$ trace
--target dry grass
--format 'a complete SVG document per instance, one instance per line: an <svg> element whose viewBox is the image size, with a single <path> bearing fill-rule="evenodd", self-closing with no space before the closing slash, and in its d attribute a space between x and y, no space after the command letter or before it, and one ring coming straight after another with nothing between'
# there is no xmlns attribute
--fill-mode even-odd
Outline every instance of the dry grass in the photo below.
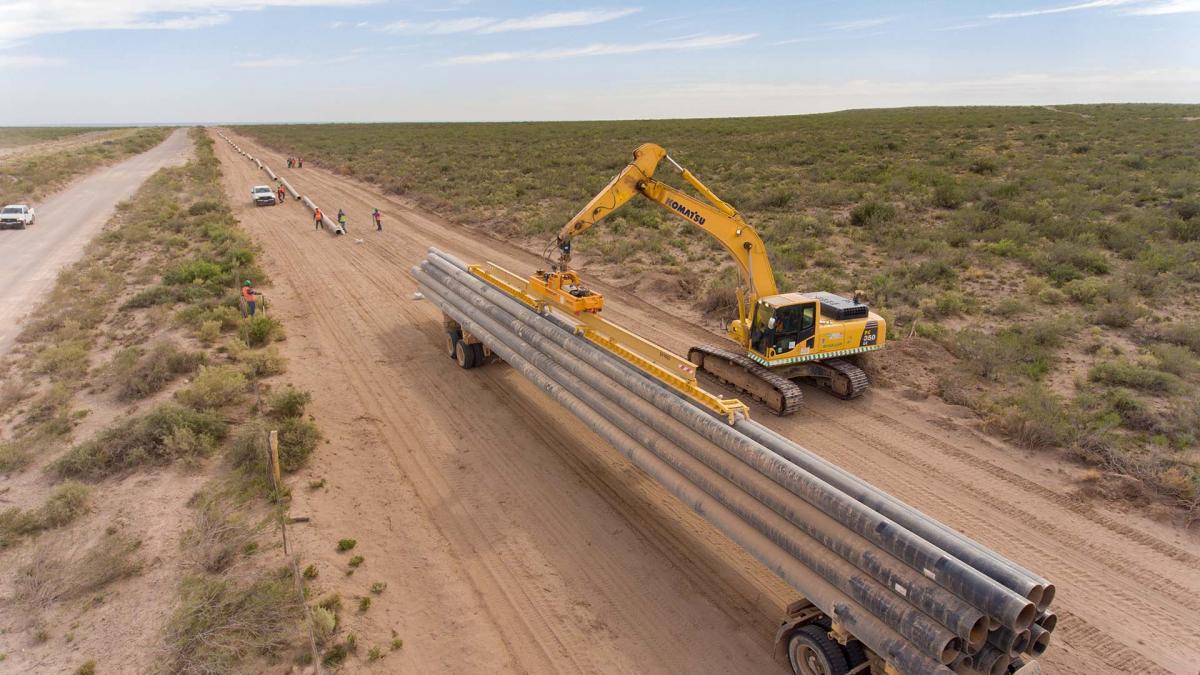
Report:
<svg viewBox="0 0 1200 675"><path fill-rule="evenodd" d="M40 546L34 554L30 562L19 569L15 583L15 599L31 608L45 608L56 602L82 597L98 590L115 581L135 575L140 572L143 563L134 555L140 546L140 541L120 532L104 535L91 547L81 551L71 549L66 539L52 545Z"/></svg>
<svg viewBox="0 0 1200 675"><path fill-rule="evenodd" d="M170 671L182 675L222 675L234 671L241 660L249 656L277 654L298 638L302 607L295 593L289 570L284 569L243 582L226 577L215 578L196 576L186 578L181 585L181 600L165 631L165 638L170 651Z"/></svg>

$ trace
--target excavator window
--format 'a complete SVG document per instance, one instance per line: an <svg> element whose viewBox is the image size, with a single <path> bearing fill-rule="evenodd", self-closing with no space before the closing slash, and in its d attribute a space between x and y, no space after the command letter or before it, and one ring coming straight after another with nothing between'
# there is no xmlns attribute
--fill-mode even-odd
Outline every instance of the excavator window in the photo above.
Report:
<svg viewBox="0 0 1200 675"><path fill-rule="evenodd" d="M793 350L801 343L813 336L815 331L816 313L815 303L810 302L775 308L762 302L756 305L751 338L753 347L756 351L765 355L770 347L777 354L782 354Z"/></svg>

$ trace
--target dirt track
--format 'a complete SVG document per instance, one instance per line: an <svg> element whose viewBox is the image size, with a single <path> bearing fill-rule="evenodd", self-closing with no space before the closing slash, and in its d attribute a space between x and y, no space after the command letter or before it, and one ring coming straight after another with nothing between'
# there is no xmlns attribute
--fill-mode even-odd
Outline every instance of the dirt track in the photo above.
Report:
<svg viewBox="0 0 1200 675"><path fill-rule="evenodd" d="M289 327L290 380L315 392L314 409L331 442L319 450L309 478L326 478L328 487L314 492L297 485L293 513L314 518L296 531L308 561L317 561L322 586L348 596L363 595L374 580L389 586L364 617L354 620L367 645L385 642L395 628L406 647L379 672L490 671L785 672L769 659L773 632L782 607L796 596L791 590L634 469L563 410L502 364L464 372L443 354L439 314L427 303L412 300L415 285L406 272L433 245L471 260L486 258L521 272L540 262L515 247L466 231L351 181L314 168L280 172L331 214L346 208L350 235L339 239L314 231L308 212L297 202L258 210L246 203L248 187L265 182L265 174L218 139L228 192L244 225L264 249L271 307ZM1044 666L1052 673L1197 672L1200 654L1200 542L1180 531L1139 517L1096 509L1069 496L1074 469L1008 448L975 433L947 407L917 404L882 389L848 404L806 389L806 409L782 421L760 410L755 418L1058 583L1059 626ZM615 287L598 287L607 295L606 315L678 350L714 336ZM337 538L354 537L367 562L354 576L342 576L345 560L332 551ZM238 143L279 171L286 164L278 155L240 137ZM367 223L373 206L385 212L383 234Z"/></svg>
<svg viewBox="0 0 1200 675"><path fill-rule="evenodd" d="M87 244L110 218L117 204L133 195L146 179L163 167L184 163L193 149L185 129L177 129L156 147L79 179L40 203L32 204L36 212L35 224L24 230L0 230L0 324L0 356L7 353L16 337L20 320L30 308L40 303L40 296L52 288L59 271L79 258Z"/></svg>

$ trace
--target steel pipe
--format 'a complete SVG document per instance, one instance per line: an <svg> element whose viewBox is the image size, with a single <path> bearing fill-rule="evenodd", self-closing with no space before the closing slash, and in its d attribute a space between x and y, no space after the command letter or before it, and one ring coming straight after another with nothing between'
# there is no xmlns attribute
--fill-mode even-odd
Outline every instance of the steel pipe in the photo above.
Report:
<svg viewBox="0 0 1200 675"><path fill-rule="evenodd" d="M667 465L637 443L625 432L604 418L522 356L525 350L515 350L499 340L431 288L425 287L425 297L479 338L511 366L560 403L642 470L793 586L804 589L808 599L901 671L908 673L950 673L944 666L921 653L893 630L810 570L806 569L760 533L749 528L725 507L708 497Z"/></svg>
<svg viewBox="0 0 1200 675"><path fill-rule="evenodd" d="M280 181L287 191L287 192L292 194L297 200L301 199L301 195L290 185L286 178L281 178Z"/></svg>
<svg viewBox="0 0 1200 675"><path fill-rule="evenodd" d="M508 326L492 317L471 312L487 302L480 297L465 297L471 290L424 267L414 270L414 277L453 304L459 311L469 314L496 338L512 346L520 342L533 350L527 357L546 373L552 368L570 373L572 381L558 381L665 461L670 461L676 470L803 563L898 630L929 655L949 664L959 651L959 638L908 602L904 596L866 576L824 542L810 535L814 528L781 505L779 492L788 493L743 465L734 466L736 460L643 401L629 396L624 388L583 363L567 357L567 353L518 322ZM714 472L754 500L730 498L712 478ZM691 457L670 460L662 454L662 447L682 447ZM840 541L843 549L852 549L843 527L839 534L824 536ZM984 619L980 613L960 602L962 612L972 614L980 627ZM874 553L857 551L858 557L875 558ZM585 385L598 394L580 393ZM810 507L811 517L824 516ZM838 527L827 517L827 526ZM862 541L863 548L874 548ZM769 488L779 491L772 496ZM615 412L622 407L624 415Z"/></svg>
<svg viewBox="0 0 1200 675"><path fill-rule="evenodd" d="M322 227L333 234L338 235L345 234L345 231L333 220L323 212L322 215ZM310 211L315 213L318 207L308 196L299 197L305 205Z"/></svg>
<svg viewBox="0 0 1200 675"><path fill-rule="evenodd" d="M760 444L643 377L622 379L630 390L669 414L844 525L1006 625L1022 629L1031 623L1036 613L1033 603L951 556L934 545L907 531L866 505L850 497ZM472 284L486 298L545 335L563 331L549 325L532 310L464 271L462 263L435 249L431 249L431 262L458 279ZM598 348L584 342L568 340L562 345L592 363L601 366L609 361Z"/></svg>
<svg viewBox="0 0 1200 675"><path fill-rule="evenodd" d="M1041 656L1049 646L1051 639L1051 632L1040 625L1036 624L1030 628L1030 639L1027 650L1032 655L1036 657Z"/></svg>
<svg viewBox="0 0 1200 675"><path fill-rule="evenodd" d="M976 650L986 639L987 620L979 610L923 577L804 501L795 499L788 491L734 458L720 448L641 399L628 395L625 378L633 374L617 370L620 381L611 379L596 369L597 363L575 358L557 342L537 333L446 273L425 263L419 272L430 277L441 293L471 305L458 307L463 311L478 310L472 315L498 336L502 330L518 335L548 358L632 413L642 424L654 429L781 517L813 541L796 549L778 542L802 560L815 543L866 573L878 584L858 582L862 595L855 596L862 604L895 614L900 606L912 606L926 613L900 620L905 636L939 658L945 658L947 646L955 646L947 640L947 630ZM931 626L925 614L940 622L940 626ZM567 340L576 341L580 339L563 333ZM812 568L818 563L805 561ZM431 283L421 275L421 282Z"/></svg>
<svg viewBox="0 0 1200 675"><path fill-rule="evenodd" d="M1039 612L1047 607L1055 594L1054 585L1021 567L871 485L764 426L750 420L741 420L734 425L742 432L856 499L900 524L1034 603Z"/></svg>
<svg viewBox="0 0 1200 675"><path fill-rule="evenodd" d="M984 649L973 657L974 661L973 667L976 671L985 675L1005 675L1012 660L1008 654L1000 651L987 645Z"/></svg>

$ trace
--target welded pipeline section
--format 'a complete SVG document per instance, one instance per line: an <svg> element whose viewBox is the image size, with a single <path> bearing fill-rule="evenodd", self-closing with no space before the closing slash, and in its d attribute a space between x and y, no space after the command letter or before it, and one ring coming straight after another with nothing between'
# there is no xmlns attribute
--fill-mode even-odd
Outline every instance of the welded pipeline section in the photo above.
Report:
<svg viewBox="0 0 1200 675"><path fill-rule="evenodd" d="M300 200L301 196L291 185L286 178L280 178L280 182L284 187L289 194L293 195L296 200Z"/></svg>
<svg viewBox="0 0 1200 675"><path fill-rule="evenodd" d="M263 170L273 179L278 181L291 194L298 200L302 201L309 211L315 214L318 207L309 197L301 195L298 191L293 188L286 178L278 177L271 168L256 158L243 151L229 138L219 132L217 133L241 154L254 162L259 168ZM321 224L323 229L335 235L344 235L345 231L337 222L322 212Z"/></svg>
<svg viewBox="0 0 1200 675"><path fill-rule="evenodd" d="M770 431L741 418L733 427L686 400L618 358L577 335L568 317L539 313L468 272L462 262L433 249L428 257L413 273L425 297L487 345L494 352L552 396L664 486L784 579L882 658L902 672L946 672L946 663L961 672L997 672L1020 652L1046 648L1050 631L1040 627L1036 635L1030 628L1054 586Z"/></svg>
<svg viewBox="0 0 1200 675"><path fill-rule="evenodd" d="M326 230L335 235L341 235L346 233L338 224L338 223L322 212L322 227ZM318 207L315 204L309 197L304 196L300 199L308 209L315 214Z"/></svg>

